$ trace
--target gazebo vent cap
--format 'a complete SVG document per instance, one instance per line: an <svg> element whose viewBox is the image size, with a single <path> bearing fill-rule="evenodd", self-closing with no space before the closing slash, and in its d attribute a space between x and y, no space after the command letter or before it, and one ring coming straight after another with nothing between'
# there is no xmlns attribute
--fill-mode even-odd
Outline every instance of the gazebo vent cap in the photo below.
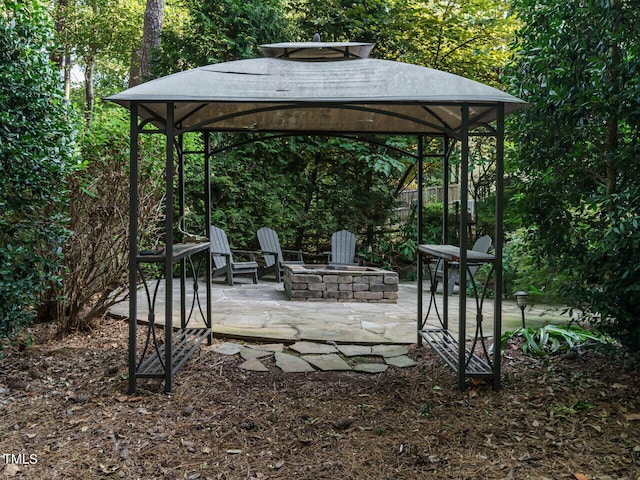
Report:
<svg viewBox="0 0 640 480"><path fill-rule="evenodd" d="M315 40L311 42L292 42L265 44L259 46L263 56L302 61L335 61L368 58L371 51L375 45L374 43L360 42L323 42Z"/></svg>

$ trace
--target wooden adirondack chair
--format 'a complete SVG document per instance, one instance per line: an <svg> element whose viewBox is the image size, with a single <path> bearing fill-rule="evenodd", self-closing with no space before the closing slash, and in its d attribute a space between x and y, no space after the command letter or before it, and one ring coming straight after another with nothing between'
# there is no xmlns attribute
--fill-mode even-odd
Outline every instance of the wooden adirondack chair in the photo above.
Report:
<svg viewBox="0 0 640 480"><path fill-rule="evenodd" d="M233 286L235 277L242 275L250 275L255 285L258 281L258 265L255 259L255 252L240 250L231 250L226 233L221 229L217 227L211 226L210 231L210 250L212 257L212 279L221 276L225 276L227 280L228 285ZM239 262L235 262L233 258L234 253L240 255L248 255L251 261Z"/></svg>
<svg viewBox="0 0 640 480"><path fill-rule="evenodd" d="M260 273L261 277L271 272L275 273L276 281L281 282L284 266L288 264L304 264L303 252L295 250L283 250L280 245L279 239L277 233L273 230L267 227L262 227L257 232L257 236L262 254L265 262L265 266Z"/></svg>
<svg viewBox="0 0 640 480"><path fill-rule="evenodd" d="M340 230L332 234L332 248L328 260L328 264L333 265L359 265L358 257L356 255L356 238L354 234L346 230Z"/></svg>
<svg viewBox="0 0 640 480"><path fill-rule="evenodd" d="M451 296L453 293L455 285L459 285L459 269L457 264L451 264L450 266L448 284L448 290L447 295ZM490 236L486 235L477 239L471 249L478 252L487 253L492 244L492 240ZM468 267L468 274L470 273L471 277L474 277L479 267L475 265ZM441 267L435 273L437 279L443 279L443 271ZM470 277L466 281L471 282Z"/></svg>

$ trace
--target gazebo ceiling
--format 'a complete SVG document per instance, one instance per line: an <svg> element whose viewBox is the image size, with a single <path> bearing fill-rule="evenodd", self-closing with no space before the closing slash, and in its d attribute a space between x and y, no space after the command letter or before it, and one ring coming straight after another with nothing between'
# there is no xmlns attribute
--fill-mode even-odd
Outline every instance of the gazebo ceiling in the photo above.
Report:
<svg viewBox="0 0 640 480"><path fill-rule="evenodd" d="M163 129L166 122L168 104L173 102L175 125L179 130L309 132L452 134L461 127L461 104L470 105L470 124L489 123L497 117L495 105L504 104L506 114L522 108L525 104L522 100L491 87L450 73L410 64L366 58L374 44L309 42L273 44L260 46L265 58L234 61L210 65L174 74L141 84L105 99L129 108L132 102L139 102L139 116Z"/></svg>

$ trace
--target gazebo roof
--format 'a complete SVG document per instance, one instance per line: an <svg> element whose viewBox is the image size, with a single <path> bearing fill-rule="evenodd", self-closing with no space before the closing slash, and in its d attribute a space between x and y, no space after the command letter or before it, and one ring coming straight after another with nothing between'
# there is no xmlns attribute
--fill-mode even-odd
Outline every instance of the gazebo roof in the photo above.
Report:
<svg viewBox="0 0 640 480"><path fill-rule="evenodd" d="M461 127L461 105L470 104L470 124L488 123L496 118L495 105L504 104L506 114L521 108L526 102L499 90L462 77L434 69L398 62L366 58L374 44L309 42L272 44L260 46L265 57L214 64L178 73L147 82L107 98L127 108L134 102L138 102L140 117L162 127L166 121L168 103L174 103L174 116L176 127L182 130L371 133L413 133L436 134L455 131Z"/></svg>

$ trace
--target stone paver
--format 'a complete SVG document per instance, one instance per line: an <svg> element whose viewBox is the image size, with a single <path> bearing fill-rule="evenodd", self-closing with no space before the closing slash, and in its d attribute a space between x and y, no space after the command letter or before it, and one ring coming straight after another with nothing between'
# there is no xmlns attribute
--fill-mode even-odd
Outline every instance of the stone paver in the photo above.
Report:
<svg viewBox="0 0 640 480"><path fill-rule="evenodd" d="M308 362L301 358L287 353L277 352L276 351L275 356L276 365L285 372L289 373L293 373L310 372L315 370Z"/></svg>
<svg viewBox="0 0 640 480"><path fill-rule="evenodd" d="M379 363L365 363L361 364L358 364L353 367L354 372L355 371L367 373L382 373L388 369L388 365Z"/></svg>
<svg viewBox="0 0 640 480"><path fill-rule="evenodd" d="M374 322L366 321L362 321L361 324L362 328L374 333L380 334L384 334L386 328L384 324Z"/></svg>
<svg viewBox="0 0 640 480"><path fill-rule="evenodd" d="M348 357L359 356L367 356L371 355L372 347L364 345L336 345L336 348L344 355Z"/></svg>
<svg viewBox="0 0 640 480"><path fill-rule="evenodd" d="M402 355L406 355L408 352L408 348L403 345L374 345L372 348L372 355L377 355L385 357L396 357Z"/></svg>
<svg viewBox="0 0 640 480"><path fill-rule="evenodd" d="M333 345L316 343L314 342L301 341L293 344L289 348L301 354L323 354L334 353L338 351Z"/></svg>
<svg viewBox="0 0 640 480"><path fill-rule="evenodd" d="M267 344L251 345L247 345L248 348L251 348L264 351L273 352L282 352L284 349L284 344L278 343L274 344Z"/></svg>
<svg viewBox="0 0 640 480"><path fill-rule="evenodd" d="M218 282L212 283L211 307L214 336L247 340L251 341L286 342L304 341L369 344L415 344L417 339L416 325L417 317L417 286L415 282L400 282L397 304L377 304L338 302L324 303L292 302L286 299L283 285L268 281L262 281L257 285L240 281L234 287ZM556 309L528 307L526 311L527 326L537 327L545 323L567 322ZM512 330L521 325L521 313L512 299L503 302L503 331ZM449 299L450 330L456 335L458 324L459 296L443 297L439 292L435 297L441 312L443 299ZM159 325L164 325L164 283L160 283L155 309L156 321ZM493 303L490 299L485 302L484 321L484 334L491 337ZM148 308L145 294L142 289L138 295L138 316L141 321L148 321ZM130 304L125 300L113 306L109 312L127 318ZM174 288L174 325L178 324L180 298L179 289ZM471 335L475 330L475 315L468 313L466 331ZM188 326L195 327L204 325L197 308ZM433 308L427 319L427 324L435 326L439 324ZM475 312L475 301L469 297L467 312ZM429 292L423 294L425 315L429 302ZM202 298L204 281L200 281L199 293ZM191 289L187 288L187 302L191 301Z"/></svg>
<svg viewBox="0 0 640 480"><path fill-rule="evenodd" d="M242 350L242 346L238 344L230 342L226 342L216 347L213 350L218 353L226 355L233 355L237 354Z"/></svg>
<svg viewBox="0 0 640 480"><path fill-rule="evenodd" d="M384 359L386 363L392 366L403 368L408 367L415 366L417 363L406 355L400 355L402 356L390 357L385 357Z"/></svg>
<svg viewBox="0 0 640 480"><path fill-rule="evenodd" d="M251 358L239 365L239 368L251 371L261 372L265 372L269 371L267 367L256 358Z"/></svg>
<svg viewBox="0 0 640 480"><path fill-rule="evenodd" d="M316 355L304 355L302 358L317 368L324 371L334 371L351 370L351 366L347 363L337 354L320 354Z"/></svg>
<svg viewBox="0 0 640 480"><path fill-rule="evenodd" d="M241 357L246 360L252 359L256 359L271 356L275 353L274 352L261 350L253 348L243 347L240 351Z"/></svg>

